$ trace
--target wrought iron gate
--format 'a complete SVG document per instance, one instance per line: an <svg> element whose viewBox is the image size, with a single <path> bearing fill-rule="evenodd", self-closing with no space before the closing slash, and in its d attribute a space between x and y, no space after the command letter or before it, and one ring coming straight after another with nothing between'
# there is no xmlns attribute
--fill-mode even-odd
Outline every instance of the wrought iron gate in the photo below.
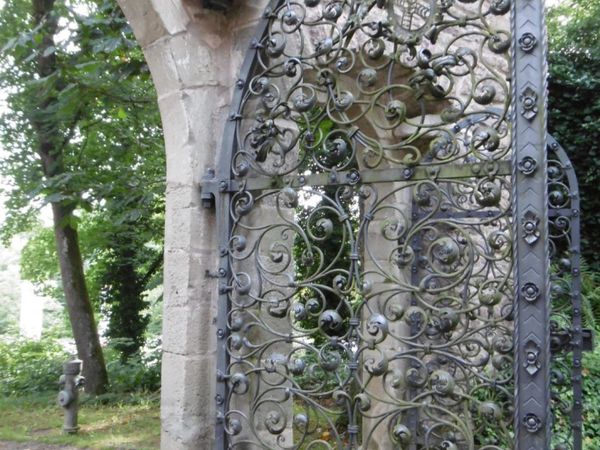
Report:
<svg viewBox="0 0 600 450"><path fill-rule="evenodd" d="M584 339L578 290L578 209L572 172L557 146L550 167L546 157L543 6L538 0L276 0L267 8L238 83L218 165L203 182L203 199L216 204L220 259L219 276L217 422L216 448L381 449L428 449L532 450L581 448L581 350ZM574 408L568 405L570 382L572 369ZM550 249L557 263L553 270L548 257ZM550 402L557 404L553 421Z"/></svg>

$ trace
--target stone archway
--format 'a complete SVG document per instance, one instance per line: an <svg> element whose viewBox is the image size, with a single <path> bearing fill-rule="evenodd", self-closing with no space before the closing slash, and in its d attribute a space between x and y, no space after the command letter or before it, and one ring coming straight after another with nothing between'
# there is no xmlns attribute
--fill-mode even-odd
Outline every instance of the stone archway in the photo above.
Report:
<svg viewBox="0 0 600 450"><path fill-rule="evenodd" d="M207 167L211 167L220 141L237 72L256 22L267 2L262 0L239 4L227 16L199 8L200 1L162 0L118 0L145 54L157 90L165 137L167 172L163 342L163 362L161 412L162 430L161 449L210 449L214 443L215 333L212 321L215 316L216 285L212 276L216 269L213 213L202 209L199 185Z"/></svg>

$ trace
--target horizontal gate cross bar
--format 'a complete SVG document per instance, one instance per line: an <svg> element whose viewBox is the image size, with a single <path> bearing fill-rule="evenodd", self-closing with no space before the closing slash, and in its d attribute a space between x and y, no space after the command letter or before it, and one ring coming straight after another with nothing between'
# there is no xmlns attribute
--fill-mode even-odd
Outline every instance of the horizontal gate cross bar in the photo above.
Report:
<svg viewBox="0 0 600 450"><path fill-rule="evenodd" d="M448 180L482 178L490 176L511 176L511 162L506 160L501 160L493 163L485 164L476 163L466 164L451 164L440 166L424 166L361 171L355 170L314 174L303 174L285 177L271 177L265 176L245 178L243 183L233 179L227 180L215 180L212 170L201 182L202 198L208 200L217 193L236 192L241 190L254 191L273 189L280 189L286 187L299 188L315 186L319 187L353 185L361 183L370 184L394 182L420 181L431 180Z"/></svg>

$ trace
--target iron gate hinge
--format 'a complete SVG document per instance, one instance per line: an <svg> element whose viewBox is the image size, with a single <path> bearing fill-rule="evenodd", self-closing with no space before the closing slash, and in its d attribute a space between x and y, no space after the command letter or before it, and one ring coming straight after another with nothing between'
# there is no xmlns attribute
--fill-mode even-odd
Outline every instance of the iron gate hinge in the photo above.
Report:
<svg viewBox="0 0 600 450"><path fill-rule="evenodd" d="M215 172L213 168L208 168L205 175L202 177L200 185L201 196L201 200L203 208L208 209L214 209L215 207L216 192L218 191L218 184L215 179Z"/></svg>
<svg viewBox="0 0 600 450"><path fill-rule="evenodd" d="M592 351L594 350L595 342L595 334L593 329L587 329L587 328L582 330L582 350L588 352Z"/></svg>
<svg viewBox="0 0 600 450"><path fill-rule="evenodd" d="M581 330L581 340L580 342L573 340L573 331L564 329L560 330L551 331L551 347L552 353L569 352L575 348L579 348L585 352L593 351L594 347L594 330L586 328Z"/></svg>

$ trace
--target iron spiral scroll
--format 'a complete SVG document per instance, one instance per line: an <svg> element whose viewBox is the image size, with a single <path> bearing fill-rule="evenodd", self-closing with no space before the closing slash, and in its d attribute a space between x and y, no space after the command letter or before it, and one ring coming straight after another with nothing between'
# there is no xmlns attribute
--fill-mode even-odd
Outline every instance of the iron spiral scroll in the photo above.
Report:
<svg viewBox="0 0 600 450"><path fill-rule="evenodd" d="M238 84L217 170L205 179L203 197L216 202L220 253L218 334L217 449L309 449L506 450L518 448L516 427L525 431L522 445L545 440L544 414L515 410L515 366L541 387L547 381L543 339L515 341L515 291L523 287L514 283L516 239L533 249L546 240L544 215L532 208L520 216L514 202L515 173L543 173L545 164L514 151L513 114L534 124L540 112L539 92L525 88L515 100L511 80L511 43L525 55L540 45L533 34L512 39L509 0L277 0L267 7ZM545 297L543 286L536 286L539 297Z"/></svg>

